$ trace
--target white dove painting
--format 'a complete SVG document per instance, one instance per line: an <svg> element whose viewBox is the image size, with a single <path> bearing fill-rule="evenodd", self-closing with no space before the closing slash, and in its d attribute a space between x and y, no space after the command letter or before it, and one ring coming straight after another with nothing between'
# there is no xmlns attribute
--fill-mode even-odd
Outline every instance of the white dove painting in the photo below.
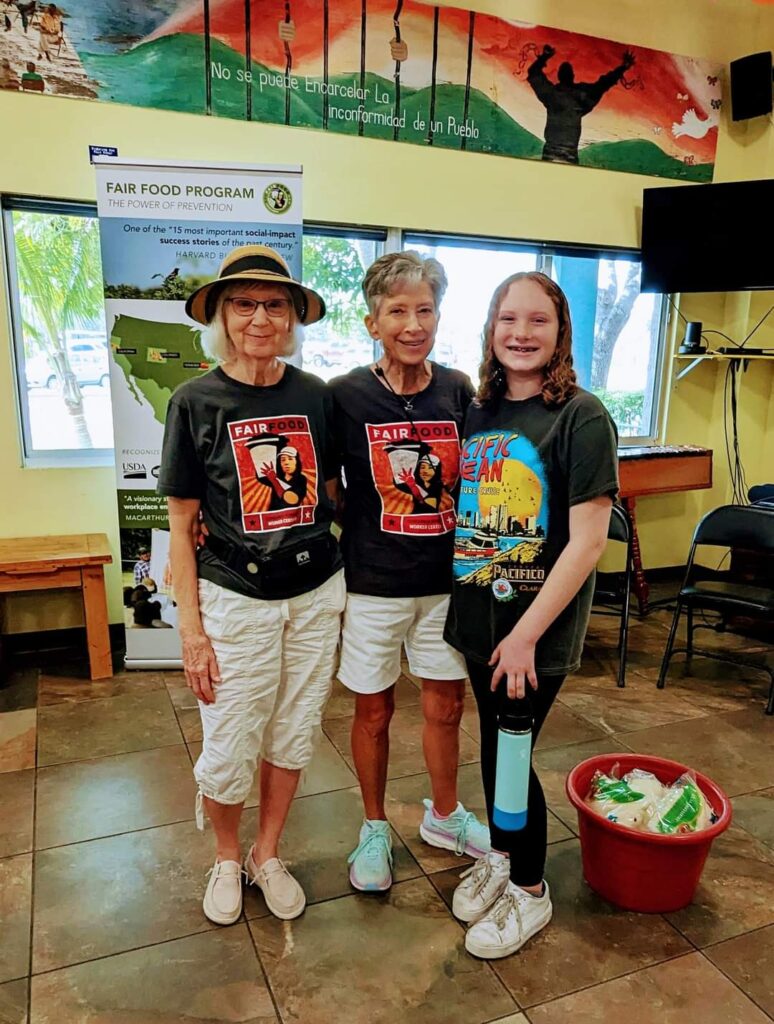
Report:
<svg viewBox="0 0 774 1024"><path fill-rule="evenodd" d="M680 138L685 136L695 139L703 139L712 128L716 128L719 124L719 114L718 110L712 110L707 119L702 119L696 112L694 108L689 108L683 113L681 121L672 123L672 133L675 138Z"/></svg>

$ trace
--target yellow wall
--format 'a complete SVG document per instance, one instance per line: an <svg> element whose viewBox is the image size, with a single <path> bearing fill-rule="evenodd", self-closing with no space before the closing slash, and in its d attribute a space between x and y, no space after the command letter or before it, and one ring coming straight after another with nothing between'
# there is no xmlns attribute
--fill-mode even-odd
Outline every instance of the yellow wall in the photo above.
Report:
<svg viewBox="0 0 774 1024"><path fill-rule="evenodd" d="M93 201L95 176L88 162L88 144L116 145L123 157L304 164L305 216L313 220L628 246L638 245L642 187L666 182L639 176L416 147L307 131L81 101L0 93L0 192ZM774 32L774 11L747 0L648 0L601 0L593 5L570 0L525 0L519 6L519 19L723 62L752 51ZM14 407L5 295L0 295L0 477L3 493L0 536L95 531L107 531L117 558L118 547L113 470L22 470ZM722 454L722 368L708 363L668 390L667 442L704 444L716 450L714 491L647 499L640 506L641 537L646 566L679 564L684 558L693 524L704 510L728 498L728 477ZM774 461L774 414L771 366L756 365L744 377L740 426L749 481L762 479ZM764 118L743 126L730 125L725 110L719 140L716 181L774 175L774 129ZM737 297L692 297L683 304L687 315L728 333L743 334L772 300L770 293L746 303ZM37 595L9 601L7 629L19 631L70 625L81 622L79 607L71 594L41 599ZM513 18L513 0L473 0L470 8ZM108 570L112 621L121 621L118 567ZM759 340L772 344L773 324Z"/></svg>

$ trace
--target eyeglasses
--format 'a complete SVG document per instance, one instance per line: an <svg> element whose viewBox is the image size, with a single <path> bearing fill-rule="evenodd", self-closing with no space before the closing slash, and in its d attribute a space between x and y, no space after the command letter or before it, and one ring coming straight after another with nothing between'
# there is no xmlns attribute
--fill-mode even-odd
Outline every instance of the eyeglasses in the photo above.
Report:
<svg viewBox="0 0 774 1024"><path fill-rule="evenodd" d="M253 316L259 307L263 306L268 316L274 318L282 318L288 315L291 304L290 300L283 298L274 298L267 300L256 300L245 297L227 298L235 313L240 316Z"/></svg>

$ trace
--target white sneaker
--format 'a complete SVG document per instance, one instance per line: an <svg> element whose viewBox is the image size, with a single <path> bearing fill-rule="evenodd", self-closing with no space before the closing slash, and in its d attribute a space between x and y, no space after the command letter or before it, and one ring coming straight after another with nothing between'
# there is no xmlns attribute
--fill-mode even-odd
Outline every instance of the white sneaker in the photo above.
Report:
<svg viewBox="0 0 774 1024"><path fill-rule="evenodd" d="M261 889L269 911L276 917L283 920L290 920L302 915L306 905L306 897L299 883L290 873L280 858L271 858L258 868L253 856L254 848L252 846L245 860L245 872L249 883L257 885Z"/></svg>
<svg viewBox="0 0 774 1024"><path fill-rule="evenodd" d="M465 945L468 952L480 958L491 959L505 957L515 952L550 922L552 914L552 907L548 886L545 882L544 894L539 897L533 896L509 881L505 890L488 913L471 927L466 934Z"/></svg>
<svg viewBox="0 0 774 1024"><path fill-rule="evenodd" d="M242 911L242 867L237 861L216 861L209 873L209 880L203 900L203 911L208 919L219 925L231 925L238 919Z"/></svg>
<svg viewBox="0 0 774 1024"><path fill-rule="evenodd" d="M464 922L474 922L481 918L494 904L505 890L509 880L510 863L509 858L489 853L478 860L460 876L461 881L453 893L452 911L455 917Z"/></svg>

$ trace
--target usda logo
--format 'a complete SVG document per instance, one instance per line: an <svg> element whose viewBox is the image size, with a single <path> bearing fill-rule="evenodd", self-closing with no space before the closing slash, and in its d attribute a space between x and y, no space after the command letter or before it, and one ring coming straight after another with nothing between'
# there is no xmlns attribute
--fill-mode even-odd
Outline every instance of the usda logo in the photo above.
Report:
<svg viewBox="0 0 774 1024"><path fill-rule="evenodd" d="M277 215L287 213L290 209L292 205L292 193L284 184L275 182L267 186L263 193L263 202L266 209L271 213Z"/></svg>

